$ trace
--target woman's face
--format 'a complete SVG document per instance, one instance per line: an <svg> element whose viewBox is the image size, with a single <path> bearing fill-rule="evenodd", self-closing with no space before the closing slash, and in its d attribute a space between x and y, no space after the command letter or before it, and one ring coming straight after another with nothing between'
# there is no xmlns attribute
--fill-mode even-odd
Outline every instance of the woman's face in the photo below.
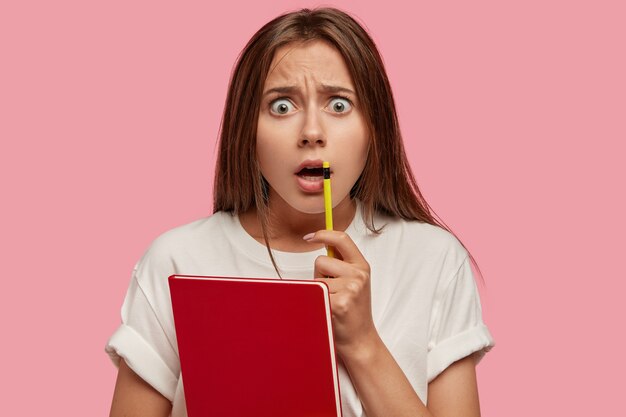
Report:
<svg viewBox="0 0 626 417"><path fill-rule="evenodd" d="M303 45L286 45L276 51L264 87L257 129L257 154L262 174L270 186L270 201L280 198L293 208L304 213L319 213L324 211L323 194L322 161L330 161L333 205L336 206L349 197L349 193L365 166L369 141L366 124L358 103L350 73L340 53L326 42L313 41Z"/></svg>

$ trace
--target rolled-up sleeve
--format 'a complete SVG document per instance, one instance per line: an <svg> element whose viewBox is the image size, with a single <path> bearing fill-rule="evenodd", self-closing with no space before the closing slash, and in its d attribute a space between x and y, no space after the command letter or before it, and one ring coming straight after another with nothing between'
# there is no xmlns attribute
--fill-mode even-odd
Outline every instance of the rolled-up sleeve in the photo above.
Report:
<svg viewBox="0 0 626 417"><path fill-rule="evenodd" d="M488 351L495 345L492 337L482 318L482 310L476 285L469 261L467 256L451 280L445 283L436 296L431 317L427 362L428 382L432 381L451 364L471 354L476 353L476 364L480 361L484 355Z"/></svg>
<svg viewBox="0 0 626 417"><path fill-rule="evenodd" d="M163 320L158 315L151 301L137 279L138 270L135 268L121 311L122 323L110 338L105 346L105 350L115 365L118 366L122 357L130 368L149 384L171 401L173 400L180 373L178 354L166 332L163 327Z"/></svg>

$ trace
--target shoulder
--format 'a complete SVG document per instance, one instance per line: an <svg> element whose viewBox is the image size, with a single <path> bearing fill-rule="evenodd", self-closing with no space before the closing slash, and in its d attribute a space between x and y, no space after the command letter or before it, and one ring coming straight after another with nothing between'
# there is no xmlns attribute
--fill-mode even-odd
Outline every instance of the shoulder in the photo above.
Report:
<svg viewBox="0 0 626 417"><path fill-rule="evenodd" d="M408 221L400 218L377 215L375 219L375 227L383 229L379 234L368 232L366 237L362 238L364 253L371 266L384 276L395 276L396 280L404 282L410 286L414 286L416 282L422 285L420 291L431 292L424 289L423 284L431 289L438 285L443 285L451 279L468 258L468 253L456 236L447 230L438 226L418 221Z"/></svg>
<svg viewBox="0 0 626 417"><path fill-rule="evenodd" d="M409 252L418 252L435 256L453 255L464 258L468 253L456 236L449 231L439 226L414 220L405 220L400 218L378 215L375 218L375 227L384 226L380 234L380 238L388 243L396 242L403 247Z"/></svg>
<svg viewBox="0 0 626 417"><path fill-rule="evenodd" d="M224 213L216 213L216 214L204 217L188 223L172 228L163 232L154 239L149 247L149 251L169 251L185 245L192 241L203 237L207 231L215 231L219 230L220 218Z"/></svg>
<svg viewBox="0 0 626 417"><path fill-rule="evenodd" d="M232 217L231 214L224 212L218 212L213 214L167 230L156 237L150 244L138 263L136 269L150 265L165 267L170 266L175 263L175 259L190 253L199 248L205 247L210 244L212 240L219 240L220 236L224 234L224 225L228 223L228 219Z"/></svg>

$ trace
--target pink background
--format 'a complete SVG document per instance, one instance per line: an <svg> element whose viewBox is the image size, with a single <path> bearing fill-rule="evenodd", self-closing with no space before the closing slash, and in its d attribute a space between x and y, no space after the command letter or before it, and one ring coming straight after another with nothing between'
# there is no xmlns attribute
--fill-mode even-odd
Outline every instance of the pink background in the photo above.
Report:
<svg viewBox="0 0 626 417"><path fill-rule="evenodd" d="M485 319L498 344L478 367L483 416L612 415L622 407L624 364L624 239L624 144L626 137L626 16L622 1L505 1L387 2L337 1L332 4L352 13L366 24L382 52L395 93L405 140L418 181L428 201L471 250L485 274L486 286L481 288ZM1 300L4 415L107 415L117 372L102 349L119 322L120 309L133 266L157 234L210 213L215 144L230 71L245 42L262 24L284 11L320 3L275 1L264 5L229 1L217 7L206 2L114 1L13 1L0 5L0 114L2 209L0 236L4 281Z"/></svg>

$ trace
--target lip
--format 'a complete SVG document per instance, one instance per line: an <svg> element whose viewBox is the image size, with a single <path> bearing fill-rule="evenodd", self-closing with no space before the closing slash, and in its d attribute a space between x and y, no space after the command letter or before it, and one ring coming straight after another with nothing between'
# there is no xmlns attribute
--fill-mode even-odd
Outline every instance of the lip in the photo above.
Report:
<svg viewBox="0 0 626 417"><path fill-rule="evenodd" d="M294 173L298 185L300 189L306 193L318 193L323 191L323 179L321 176L319 180L311 180L306 178L299 175L298 174L302 169L307 168L322 168L324 162L320 159L313 160L309 159L304 161L299 165ZM332 169L331 174L332 176Z"/></svg>
<svg viewBox="0 0 626 417"><path fill-rule="evenodd" d="M300 189L306 193L318 193L323 191L323 179L312 181L296 175L296 180L298 185Z"/></svg>
<svg viewBox="0 0 626 417"><path fill-rule="evenodd" d="M320 158L316 160L306 160L301 163L297 168L294 173L295 174L296 174L305 168L322 168L323 162ZM332 170L331 168L331 172L332 174Z"/></svg>

